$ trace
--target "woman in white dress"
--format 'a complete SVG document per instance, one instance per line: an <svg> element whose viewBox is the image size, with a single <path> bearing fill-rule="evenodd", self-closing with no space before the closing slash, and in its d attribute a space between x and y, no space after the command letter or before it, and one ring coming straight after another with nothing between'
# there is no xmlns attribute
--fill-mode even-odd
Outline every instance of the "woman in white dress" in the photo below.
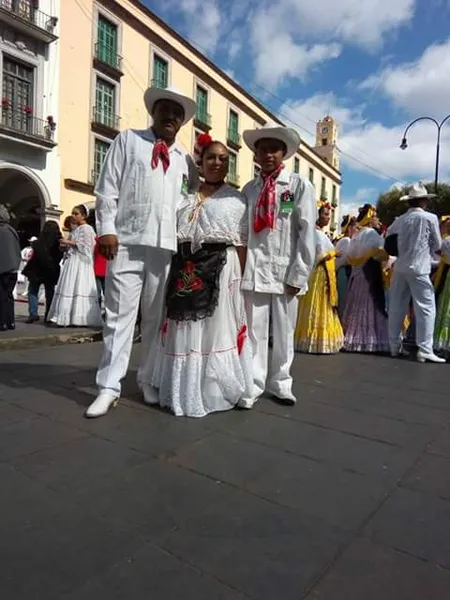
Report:
<svg viewBox="0 0 450 600"><path fill-rule="evenodd" d="M337 282L338 290L338 313L341 319L343 317L348 285L351 273L351 267L347 261L347 256L351 240L356 232L358 227L356 218L349 215L344 215L341 225L342 236L337 242L335 248L338 255L336 259Z"/></svg>
<svg viewBox="0 0 450 600"><path fill-rule="evenodd" d="M60 244L63 248L68 248L47 320L61 326L102 327L102 320L98 302L97 291L93 267L93 253L95 242L95 233L92 227L86 223L88 212L84 205L80 205L73 208L72 215L76 227L70 239L61 239Z"/></svg>
<svg viewBox="0 0 450 600"><path fill-rule="evenodd" d="M178 252L174 257L169 278L166 303L166 317L161 334L161 345L154 376L154 385L159 391L159 404L168 408L177 416L202 417L212 412L229 410L236 406L242 396L250 394L252 382L251 365L252 359L248 340L243 296L240 289L245 249L247 242L247 210L244 198L237 190L224 183L228 170L228 149L221 143L212 141L209 136L202 135L199 139L202 148L199 160L204 181L196 194L189 195L180 207L178 214Z"/></svg>

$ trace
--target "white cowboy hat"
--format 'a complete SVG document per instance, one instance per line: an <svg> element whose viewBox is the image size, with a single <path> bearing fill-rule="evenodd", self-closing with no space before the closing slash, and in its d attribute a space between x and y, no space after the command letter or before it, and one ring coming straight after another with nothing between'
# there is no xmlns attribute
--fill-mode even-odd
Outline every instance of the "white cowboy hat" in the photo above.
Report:
<svg viewBox="0 0 450 600"><path fill-rule="evenodd" d="M28 241L31 243L38 240L39 239L35 236L31 236Z"/></svg>
<svg viewBox="0 0 450 600"><path fill-rule="evenodd" d="M196 112L196 105L195 101L188 97L183 95L180 91L172 87L168 87L164 89L156 87L149 87L144 94L144 102L148 113L151 115L156 102L160 100L171 100L182 106L184 110L184 118L183 125L185 124L193 118Z"/></svg>
<svg viewBox="0 0 450 600"><path fill-rule="evenodd" d="M257 129L247 130L243 131L243 138L247 146L255 153L257 142L262 139L275 139L281 141L286 145L287 151L284 158L286 160L293 156L297 151L301 143L300 135L293 129L271 123L267 123L262 127Z"/></svg>
<svg viewBox="0 0 450 600"><path fill-rule="evenodd" d="M408 194L404 195L400 197L400 201L407 201L411 199L428 198L435 198L437 194L429 193L426 188L422 182L417 182L408 187Z"/></svg>

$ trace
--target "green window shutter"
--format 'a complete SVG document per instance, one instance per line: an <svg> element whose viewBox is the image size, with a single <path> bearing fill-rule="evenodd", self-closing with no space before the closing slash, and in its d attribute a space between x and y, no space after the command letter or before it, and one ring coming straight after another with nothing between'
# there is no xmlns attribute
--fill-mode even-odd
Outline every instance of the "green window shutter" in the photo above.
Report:
<svg viewBox="0 0 450 600"><path fill-rule="evenodd" d="M162 88L166 88L168 84L168 62L156 55L154 57L153 72L153 76L156 86Z"/></svg>
<svg viewBox="0 0 450 600"><path fill-rule="evenodd" d="M118 35L117 26L102 16L100 15L98 19L97 42L98 46L97 51L97 56L101 61L116 67L117 65L118 41Z"/></svg>

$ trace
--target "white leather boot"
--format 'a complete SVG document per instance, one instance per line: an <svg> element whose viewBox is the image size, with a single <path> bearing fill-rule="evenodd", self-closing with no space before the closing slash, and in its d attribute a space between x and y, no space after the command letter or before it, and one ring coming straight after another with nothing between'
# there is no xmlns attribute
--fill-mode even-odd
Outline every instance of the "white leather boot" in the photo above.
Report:
<svg viewBox="0 0 450 600"><path fill-rule="evenodd" d="M89 406L85 413L85 417L90 418L95 418L106 415L109 411L111 407L117 406L119 400L120 399L110 394L101 392L97 397L93 403Z"/></svg>

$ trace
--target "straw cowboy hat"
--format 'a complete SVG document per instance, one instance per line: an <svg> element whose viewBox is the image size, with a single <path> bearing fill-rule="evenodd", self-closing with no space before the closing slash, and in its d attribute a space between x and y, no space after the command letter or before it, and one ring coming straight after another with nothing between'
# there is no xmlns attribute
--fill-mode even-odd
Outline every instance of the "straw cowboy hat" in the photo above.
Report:
<svg viewBox="0 0 450 600"><path fill-rule="evenodd" d="M185 124L193 118L196 112L196 105L195 101L188 97L183 95L180 91L173 87L168 87L164 89L156 87L149 87L144 94L144 101L147 111L151 116L155 103L161 100L170 100L182 106L184 110L184 118L183 125Z"/></svg>
<svg viewBox="0 0 450 600"><path fill-rule="evenodd" d="M267 123L262 127L257 129L247 130L243 131L243 138L247 146L255 153L257 142L263 139L275 139L284 143L287 149L284 159L287 160L295 154L300 144L300 135L293 129L277 125L274 123Z"/></svg>
<svg viewBox="0 0 450 600"><path fill-rule="evenodd" d="M436 197L436 194L428 193L426 188L422 182L417 182L408 187L408 194L404 195L400 197L400 201L407 201L413 199L427 198L431 199Z"/></svg>

